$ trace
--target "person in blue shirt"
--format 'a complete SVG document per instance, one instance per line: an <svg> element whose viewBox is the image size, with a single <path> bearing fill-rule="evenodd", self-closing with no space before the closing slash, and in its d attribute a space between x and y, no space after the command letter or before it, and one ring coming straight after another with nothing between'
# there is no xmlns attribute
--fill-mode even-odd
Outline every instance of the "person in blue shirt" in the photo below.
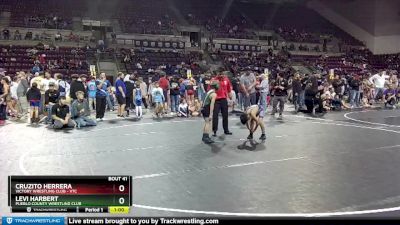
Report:
<svg viewBox="0 0 400 225"><path fill-rule="evenodd" d="M96 108L95 106L96 112L96 118L98 121L102 121L103 120L106 108L106 99L108 94L107 91L107 85L106 81L107 81L105 76L100 76L100 79L99 79L95 81L96 87ZM104 89L105 86L105 91Z"/></svg>
<svg viewBox="0 0 400 225"><path fill-rule="evenodd" d="M158 118L161 116L162 116L163 107L165 99L165 97L163 94L163 89L160 87L158 82L156 82L151 94L152 96L153 101L155 104L155 108L154 112L156 117Z"/></svg>
<svg viewBox="0 0 400 225"><path fill-rule="evenodd" d="M110 111L114 111L114 106L111 100L112 96L110 96L109 91L112 85L111 86L111 82L106 79L106 75L105 73L101 73L100 76L100 80L104 80L104 81L101 88L106 92L106 105Z"/></svg>
<svg viewBox="0 0 400 225"><path fill-rule="evenodd" d="M95 77L92 77L90 81L87 83L87 87L88 95L87 93L89 105L90 108L95 109L96 101L96 95L97 89Z"/></svg>
<svg viewBox="0 0 400 225"><path fill-rule="evenodd" d="M140 86L139 84L135 84L135 89L133 91L133 97L135 106L136 114L137 118L142 118L142 112L143 96L141 91Z"/></svg>
<svg viewBox="0 0 400 225"><path fill-rule="evenodd" d="M118 107L117 116L120 117L124 117L126 101L126 86L124 82L124 74L121 72L119 72L118 75L117 80L115 85L117 102L118 102Z"/></svg>
<svg viewBox="0 0 400 225"><path fill-rule="evenodd" d="M41 70L38 64L35 64L32 69L31 71L34 75L36 72L40 72Z"/></svg>

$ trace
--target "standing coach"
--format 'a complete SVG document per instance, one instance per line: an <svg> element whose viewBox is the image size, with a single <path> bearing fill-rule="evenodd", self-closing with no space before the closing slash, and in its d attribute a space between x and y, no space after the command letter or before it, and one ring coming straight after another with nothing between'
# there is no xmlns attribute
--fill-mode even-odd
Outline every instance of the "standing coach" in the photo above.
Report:
<svg viewBox="0 0 400 225"><path fill-rule="evenodd" d="M232 135L232 132L229 131L228 126L228 102L227 97L231 98L231 94L232 86L230 81L226 75L220 74L215 77L211 80L211 84L213 80L220 82L219 83L220 88L216 91L216 95L217 94L213 113L213 117L212 126L214 134L213 133L214 138L218 129L218 120L219 112L221 111L223 119L223 124L224 134L227 135Z"/></svg>

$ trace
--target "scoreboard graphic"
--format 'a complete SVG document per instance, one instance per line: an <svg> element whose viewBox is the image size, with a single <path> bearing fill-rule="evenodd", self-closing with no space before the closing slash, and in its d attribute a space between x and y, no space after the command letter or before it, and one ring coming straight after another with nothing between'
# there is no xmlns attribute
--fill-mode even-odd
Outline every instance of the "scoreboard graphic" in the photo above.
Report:
<svg viewBox="0 0 400 225"><path fill-rule="evenodd" d="M129 208L132 204L132 176L8 176L8 205L13 213L30 213L69 213L129 213Z"/></svg>

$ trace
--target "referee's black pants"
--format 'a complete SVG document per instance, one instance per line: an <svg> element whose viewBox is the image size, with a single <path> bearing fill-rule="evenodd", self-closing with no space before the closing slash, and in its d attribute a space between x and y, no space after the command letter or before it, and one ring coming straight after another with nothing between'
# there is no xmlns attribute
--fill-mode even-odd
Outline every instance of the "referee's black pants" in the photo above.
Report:
<svg viewBox="0 0 400 225"><path fill-rule="evenodd" d="M215 102L213 114L213 122L212 124L213 132L217 132L218 128L218 120L219 112L223 113L222 114L223 120L223 128L225 133L228 132L229 132L228 125L228 102L226 98L224 99L217 99Z"/></svg>

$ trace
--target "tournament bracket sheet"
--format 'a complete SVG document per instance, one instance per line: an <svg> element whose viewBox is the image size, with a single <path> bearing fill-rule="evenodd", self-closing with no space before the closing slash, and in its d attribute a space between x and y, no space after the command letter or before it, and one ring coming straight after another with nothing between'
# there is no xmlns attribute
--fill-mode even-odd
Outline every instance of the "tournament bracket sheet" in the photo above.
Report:
<svg viewBox="0 0 400 225"><path fill-rule="evenodd" d="M85 213L129 213L129 208L132 204L132 176L8 176L8 205L13 213L24 213L28 212L37 213L49 213L53 212L58 213L62 212Z"/></svg>

